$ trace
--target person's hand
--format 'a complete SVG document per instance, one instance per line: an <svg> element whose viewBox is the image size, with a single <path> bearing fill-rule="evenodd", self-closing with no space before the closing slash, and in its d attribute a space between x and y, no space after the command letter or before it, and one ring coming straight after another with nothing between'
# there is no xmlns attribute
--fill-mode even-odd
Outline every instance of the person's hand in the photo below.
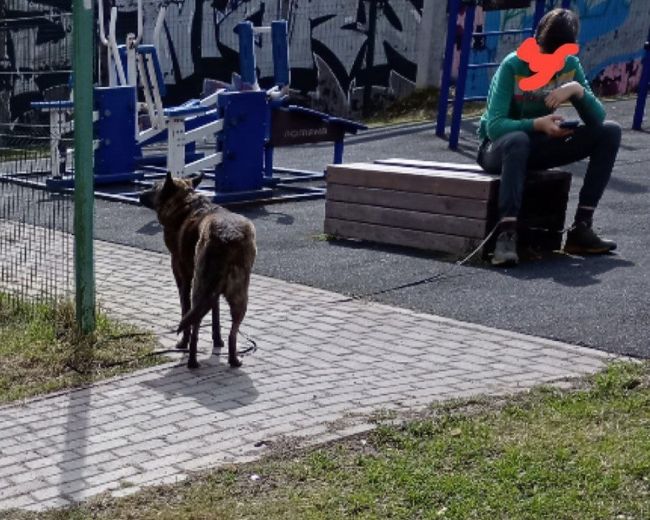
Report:
<svg viewBox="0 0 650 520"><path fill-rule="evenodd" d="M561 129L558 124L564 120L563 116L552 114L546 116L535 119L533 124L534 130L542 132L552 137L557 138L565 137L574 133L573 129Z"/></svg>
<svg viewBox="0 0 650 520"><path fill-rule="evenodd" d="M584 89L577 81L572 81L561 86L555 89L548 94L545 99L545 103L548 108L554 110L558 108L563 103L567 101L574 96L581 98L584 93Z"/></svg>

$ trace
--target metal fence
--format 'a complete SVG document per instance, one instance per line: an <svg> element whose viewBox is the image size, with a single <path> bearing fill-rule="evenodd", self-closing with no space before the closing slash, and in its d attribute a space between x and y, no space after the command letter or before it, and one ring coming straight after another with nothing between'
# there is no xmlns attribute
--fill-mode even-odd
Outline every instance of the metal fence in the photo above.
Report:
<svg viewBox="0 0 650 520"><path fill-rule="evenodd" d="M0 3L0 111L5 111L0 116L0 304L11 302L40 302L44 300L58 300L69 297L73 282L72 199L28 186L35 178L44 178L51 169L50 132L49 116L32 108L31 102L44 99L61 99L69 96L71 21L70 13L65 11L66 2L52 1L38 9L24 0L5 0ZM72 135L60 141L63 147L71 146Z"/></svg>

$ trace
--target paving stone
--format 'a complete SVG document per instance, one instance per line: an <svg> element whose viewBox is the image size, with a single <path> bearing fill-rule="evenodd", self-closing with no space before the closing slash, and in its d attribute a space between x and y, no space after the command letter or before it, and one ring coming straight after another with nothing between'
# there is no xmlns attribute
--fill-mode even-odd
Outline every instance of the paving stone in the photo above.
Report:
<svg viewBox="0 0 650 520"><path fill-rule="evenodd" d="M155 452L155 450L165 447L169 445L166 441L160 438L149 438L136 443L130 443L122 447L112 450L116 454L117 458L122 458L124 457L129 458L135 454L151 451Z"/></svg>
<svg viewBox="0 0 650 520"><path fill-rule="evenodd" d="M4 502L4 500L16 498L49 486L47 481L38 479L26 482L19 485L11 486L0 489L0 504Z"/></svg>
<svg viewBox="0 0 650 520"><path fill-rule="evenodd" d="M111 496L115 498L119 498L129 496L134 494L138 492L142 489L140 486L127 486L129 487L124 487L116 489L111 490Z"/></svg>
<svg viewBox="0 0 650 520"><path fill-rule="evenodd" d="M68 506L72 504L72 502L62 497L57 496L49 499L38 499L38 501L30 507L29 505L23 509L34 511L45 511L49 509L55 509L62 508Z"/></svg>
<svg viewBox="0 0 650 520"><path fill-rule="evenodd" d="M362 433L372 428L366 417L379 410L421 407L436 401L485 393L502 394L599 370L612 356L581 347L409 311L255 275L251 279L250 308L242 328L260 347L245 359L243 368L230 370L223 356L213 356L207 319L198 342L202 368L188 372L183 359L99 383L88 388L25 401L20 406L0 406L0 490L0 509L12 506L35 509L59 506L109 490L118 497L152 484L183 479L189 470L255 459L266 451L255 444L288 435L307 445ZM108 312L158 333L166 346L178 341L173 330L181 314L168 256L97 241L98 300ZM229 321L227 306L222 305L222 328L226 334Z"/></svg>
<svg viewBox="0 0 650 520"><path fill-rule="evenodd" d="M14 508L27 509L32 509L37 505L38 501L28 494L24 494L19 496L8 498L0 498L0 512L1 514L3 509L10 509Z"/></svg>
<svg viewBox="0 0 650 520"><path fill-rule="evenodd" d="M51 478L58 478L61 474L61 468L57 466L49 466L35 470L27 470L27 468L23 468L23 471L10 476L6 481L9 484L19 485L34 480L44 480L51 483ZM0 483L3 482L0 478Z"/></svg>

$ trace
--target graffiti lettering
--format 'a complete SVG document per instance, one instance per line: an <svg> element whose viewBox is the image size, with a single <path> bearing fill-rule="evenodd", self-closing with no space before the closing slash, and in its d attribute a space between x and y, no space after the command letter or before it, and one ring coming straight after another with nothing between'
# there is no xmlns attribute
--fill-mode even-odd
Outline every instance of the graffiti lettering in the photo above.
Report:
<svg viewBox="0 0 650 520"><path fill-rule="evenodd" d="M230 82L232 73L238 71L238 44L233 29L240 20L250 20L257 25L268 24L272 19L284 18L289 21L291 84L293 96L316 108L340 115L354 115L361 109L362 91L369 83L375 101L397 98L414 91L418 36L424 0L383 0L379 2L373 68L367 71L365 63L369 40L369 2L365 0L322 0L309 2L297 0L175 0L169 3L161 41L160 57L168 93L166 104L175 104L200 95L206 78ZM71 64L71 0L0 0L0 123L30 119L30 103L64 89L69 85ZM650 20L647 0L578 0L574 3L581 19L581 60L597 91L609 94L627 92L636 87L640 73L641 48ZM530 26L532 9L485 12L479 9L476 21L485 31ZM496 61L519 44L515 37L505 37L498 42L493 38L478 38L474 43L477 60ZM273 73L269 35L260 35L256 43L260 83L263 88L271 86ZM128 32L136 32L136 0L114 0L120 14L117 25L118 41L123 42ZM145 29L144 43L151 43L154 25L160 4L159 0L144 0ZM469 92L476 87L483 95L487 90L487 72L484 80L470 80ZM103 2L108 10L111 2Z"/></svg>

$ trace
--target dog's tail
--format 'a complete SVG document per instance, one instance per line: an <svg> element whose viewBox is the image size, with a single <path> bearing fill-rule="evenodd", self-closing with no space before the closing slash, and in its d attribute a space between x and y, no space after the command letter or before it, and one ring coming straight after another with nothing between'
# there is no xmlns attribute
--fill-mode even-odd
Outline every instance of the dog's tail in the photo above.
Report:
<svg viewBox="0 0 650 520"><path fill-rule="evenodd" d="M178 325L177 332L183 331L192 325L198 324L211 308L217 299L223 294L227 297L234 291L242 290L247 293L249 277L256 254L254 227L250 224L244 226L234 225L230 226L225 230L220 228L217 232L207 226L196 247L195 268L192 283L192 306ZM219 239L214 238L218 233Z"/></svg>
<svg viewBox="0 0 650 520"><path fill-rule="evenodd" d="M192 325L200 321L209 311L211 307L211 304L206 302L201 302L200 304L192 307L183 317L180 322L177 328L177 334L178 334L187 329Z"/></svg>
<svg viewBox="0 0 650 520"><path fill-rule="evenodd" d="M227 258L227 251L220 247L209 246L197 253L195 272L192 283L192 305L190 309L182 318L177 328L177 334L200 322L205 315L209 312L215 301L223 291L222 285L226 274Z"/></svg>

